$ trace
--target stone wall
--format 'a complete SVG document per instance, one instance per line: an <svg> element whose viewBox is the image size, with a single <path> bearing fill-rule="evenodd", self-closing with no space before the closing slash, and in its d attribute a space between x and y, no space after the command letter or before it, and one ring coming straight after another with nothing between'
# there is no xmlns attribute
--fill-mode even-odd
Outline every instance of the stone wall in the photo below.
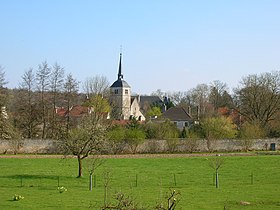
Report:
<svg viewBox="0 0 280 210"><path fill-rule="evenodd" d="M143 153L149 152L153 153L164 152L183 152L181 153L190 152L211 152L216 151L220 152L243 151L264 151L271 150L271 144L275 144L275 148L276 150L280 149L280 138L275 139L265 139L245 140L235 139L215 140L210 142L210 143L203 139L201 140L189 140L185 139L181 140L180 139L166 140L148 140L138 147L138 152Z"/></svg>
<svg viewBox="0 0 280 210"><path fill-rule="evenodd" d="M165 153L180 152L184 153L189 152L212 152L216 151L220 152L243 151L253 150L257 151L262 150L272 150L271 146L275 146L276 150L280 149L280 138L275 139L270 139L242 140L217 140L209 142L206 140L187 140L182 139L162 140L147 140L143 143L137 147L137 153ZM59 152L58 145L57 141L49 139L22 139L20 140L0 140L0 154L11 154L15 153L28 154L58 154ZM129 153L131 152L129 147L125 146L122 153Z"/></svg>
<svg viewBox="0 0 280 210"><path fill-rule="evenodd" d="M55 140L47 139L23 139L19 140L0 140L0 154L6 154L4 153L13 154L17 153L26 154L55 154L59 153L58 146L57 142Z"/></svg>

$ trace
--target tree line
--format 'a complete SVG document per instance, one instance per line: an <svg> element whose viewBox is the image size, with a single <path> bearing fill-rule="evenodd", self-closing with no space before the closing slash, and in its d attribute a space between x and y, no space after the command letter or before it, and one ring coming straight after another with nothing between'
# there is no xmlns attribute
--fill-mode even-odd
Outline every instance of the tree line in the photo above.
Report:
<svg viewBox="0 0 280 210"><path fill-rule="evenodd" d="M68 114L63 119L59 118L56 112L58 107L63 107L69 112L73 105L89 103L86 99L91 99L98 95L105 99L109 98L109 83L107 78L103 76L95 76L87 78L83 83L78 82L71 73L66 75L64 68L57 63L50 65L45 61L38 65L37 69L29 68L22 76L18 88L12 89L6 88L7 83L4 68L0 66L0 104L2 113L1 118L2 124L2 138L8 137L8 131L12 135L27 138L57 138L62 128L68 130L77 126L77 122ZM277 71L258 74L254 74L243 77L238 86L230 94L228 85L220 81L214 81L209 84L199 84L195 87L185 92L178 91L170 92L164 92L159 89L153 92L151 95L156 95L163 99L164 97L169 99L168 103L168 107L175 106L183 106L189 111L192 117L198 124L194 124L193 129L188 131L189 135L197 135L203 137L209 137L214 134L207 131L211 124L217 124L221 117L227 118L222 124L229 123L236 131L236 135L243 136L249 135L248 131L252 137L276 137L280 136L279 130L280 124L278 119L280 104L279 92L280 82L280 73ZM146 116L156 115L160 116L161 112L155 103L146 109ZM151 131L146 128L145 137L151 136ZM80 93L80 86L84 90ZM4 123L6 118L10 120ZM216 127L212 125L212 131ZM250 129L255 131L249 132ZM99 101L95 98L95 102ZM217 133L215 137L219 137Z"/></svg>

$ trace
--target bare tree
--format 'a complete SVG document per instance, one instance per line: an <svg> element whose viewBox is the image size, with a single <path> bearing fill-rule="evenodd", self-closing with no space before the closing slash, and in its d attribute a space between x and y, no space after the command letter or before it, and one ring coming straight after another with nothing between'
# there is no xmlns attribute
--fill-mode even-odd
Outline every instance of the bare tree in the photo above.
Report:
<svg viewBox="0 0 280 210"><path fill-rule="evenodd" d="M153 96L157 96L161 99L165 98L163 97L166 96L166 93L161 90L162 89L158 89L150 94Z"/></svg>
<svg viewBox="0 0 280 210"><path fill-rule="evenodd" d="M215 111L219 110L218 109L218 108L223 107L227 105L227 104L226 100L225 102L223 96L225 96L225 93L229 91L228 90L227 84L222 82L218 80L214 80L210 86L210 93L209 100L211 104L212 104Z"/></svg>
<svg viewBox="0 0 280 210"><path fill-rule="evenodd" d="M35 95L34 91L35 87L35 76L31 67L30 69L26 71L22 77L22 81L20 84L20 89L18 92L19 95L16 98L16 99L18 106L16 106L17 111L18 115L15 116L16 120L16 126L21 130L23 137L27 138L31 138L35 137L38 133L38 125L40 124L39 113L39 105L37 101L35 99Z"/></svg>
<svg viewBox="0 0 280 210"><path fill-rule="evenodd" d="M209 95L210 93L208 85L204 84L199 84L194 88L188 91L188 97L187 97L191 106L195 111L196 109L196 114L193 114L193 116L196 116L199 121L200 119L201 118L206 117L209 110L208 108L209 106Z"/></svg>
<svg viewBox="0 0 280 210"><path fill-rule="evenodd" d="M0 107L6 106L8 101L8 92L6 88L4 87L8 82L6 81L4 68L0 65Z"/></svg>
<svg viewBox="0 0 280 210"><path fill-rule="evenodd" d="M90 97L97 94L97 95L108 96L109 94L109 83L108 79L104 76L101 76L97 75L97 76L87 78L83 84L83 88L86 93L88 97Z"/></svg>
<svg viewBox="0 0 280 210"><path fill-rule="evenodd" d="M168 94L172 101L175 105L179 105L182 106L187 107L191 104L189 104L188 96L187 92L178 91L174 91L169 93Z"/></svg>
<svg viewBox="0 0 280 210"><path fill-rule="evenodd" d="M254 123L259 123L261 126L266 127L270 121L276 120L275 119L280 107L280 71L275 71L277 72L265 73L258 75L250 75L244 78L241 82L241 87L237 88L235 91L237 110L247 121Z"/></svg>
<svg viewBox="0 0 280 210"><path fill-rule="evenodd" d="M51 126L51 130L50 135L51 137L55 137L56 136L57 120L56 110L58 101L59 93L62 92L64 79L64 68L62 67L57 63L56 62L53 66L52 71L50 77L50 89L52 97L52 107Z"/></svg>
<svg viewBox="0 0 280 210"><path fill-rule="evenodd" d="M66 105L67 109L66 124L66 128L67 134L70 129L70 111L71 107L73 104L74 99L77 95L78 91L78 86L79 84L76 79L73 78L72 74L68 74L66 78L66 80L64 86L64 92Z"/></svg>
<svg viewBox="0 0 280 210"><path fill-rule="evenodd" d="M50 79L51 69L46 61L45 61L40 64L36 73L37 88L40 94L40 101L41 111L42 131L42 136L40 137L45 138L46 136L47 123L48 101L46 95L47 91L49 91L50 85Z"/></svg>

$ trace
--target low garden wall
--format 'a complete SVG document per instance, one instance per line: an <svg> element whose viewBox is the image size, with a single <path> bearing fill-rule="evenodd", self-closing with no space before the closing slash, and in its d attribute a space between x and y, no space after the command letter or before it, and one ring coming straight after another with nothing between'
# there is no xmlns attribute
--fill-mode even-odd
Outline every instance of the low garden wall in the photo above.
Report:
<svg viewBox="0 0 280 210"><path fill-rule="evenodd" d="M280 149L280 138L275 138L273 139L266 139L244 140L235 139L227 140L216 140L208 141L203 139L201 140L177 139L163 140L146 140L142 143L136 146L134 145L124 144L122 148L120 153L132 153L133 151L139 153L173 153L204 152L223 152L246 151L257 151L276 150ZM0 154L12 154L16 153L27 154L60 154L58 143L57 141L50 139L22 139L20 140L0 140ZM132 150L132 147L137 148ZM106 153L113 153L112 151Z"/></svg>
<svg viewBox="0 0 280 210"><path fill-rule="evenodd" d="M14 153L29 154L55 154L59 153L59 151L57 141L50 139L21 139L19 140L0 140L0 154L10 154Z"/></svg>
<svg viewBox="0 0 280 210"><path fill-rule="evenodd" d="M138 148L138 152L143 153L148 152L152 153L171 152L183 152L181 153L190 152L212 152L216 151L221 152L247 151L261 151L276 150L280 149L280 138L274 138L272 139L262 139L246 140L234 139L216 140L208 141L204 139L198 140L181 139L165 140L147 140L142 144Z"/></svg>

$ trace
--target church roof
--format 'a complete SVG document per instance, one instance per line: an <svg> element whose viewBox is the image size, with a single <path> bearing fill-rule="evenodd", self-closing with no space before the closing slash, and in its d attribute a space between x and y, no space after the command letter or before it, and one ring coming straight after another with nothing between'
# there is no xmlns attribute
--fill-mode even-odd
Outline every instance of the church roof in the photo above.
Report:
<svg viewBox="0 0 280 210"><path fill-rule="evenodd" d="M139 97L140 103L141 104L139 105L144 106L145 103L148 103L150 105L162 105L163 103L163 102L160 98L159 96L141 96Z"/></svg>
<svg viewBox="0 0 280 210"><path fill-rule="evenodd" d="M119 66L118 75L118 79L110 86L113 87L123 87L130 88L130 87L127 82L123 80L122 67L121 60L122 62L122 55L120 52L120 59Z"/></svg>
<svg viewBox="0 0 280 210"><path fill-rule="evenodd" d="M111 86L112 87L126 87L130 88L130 87L127 82L122 79L119 79L115 81Z"/></svg>

